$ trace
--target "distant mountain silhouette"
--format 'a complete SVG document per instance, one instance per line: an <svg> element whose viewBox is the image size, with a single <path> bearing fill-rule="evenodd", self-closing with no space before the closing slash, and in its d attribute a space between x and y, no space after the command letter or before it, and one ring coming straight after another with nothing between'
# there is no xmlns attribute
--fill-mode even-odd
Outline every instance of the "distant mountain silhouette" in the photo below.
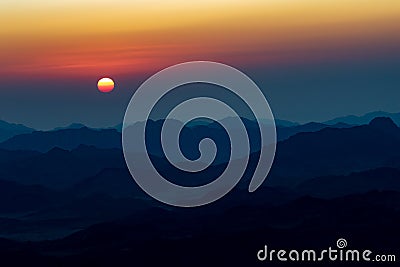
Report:
<svg viewBox="0 0 400 267"><path fill-rule="evenodd" d="M6 151L0 150L0 177L5 180L9 180L27 185L38 184L51 188L58 189L67 188L89 177L93 176L105 168L123 168L126 166L121 149L100 149L82 145L71 151L58 148L54 148L47 152L43 153L28 151Z"/></svg>
<svg viewBox="0 0 400 267"><path fill-rule="evenodd" d="M298 133L305 132L314 132L319 131L325 128L331 127L332 128L349 128L354 126L352 125L351 125L343 123L339 123L332 125L325 124L321 123L311 122L310 123L288 127L277 127L277 136L279 141L285 140L294 135Z"/></svg>
<svg viewBox="0 0 400 267"><path fill-rule="evenodd" d="M81 123L72 123L72 124L65 126L61 127L57 127L52 130L55 131L69 129L76 129L87 128L91 128Z"/></svg>
<svg viewBox="0 0 400 267"><path fill-rule="evenodd" d="M306 133L299 133L282 142L278 143L278 147L274 164L268 181L269 185L286 185L293 186L306 180L320 176L329 175L344 175L353 172L384 167L400 168L400 130L389 118L375 118L367 125L339 129L335 128L326 128L316 132Z"/></svg>
<svg viewBox="0 0 400 267"><path fill-rule="evenodd" d="M3 182L0 183L4 188L1 192L5 196L0 196L0 200L5 202L0 203L0 236L22 240L41 240L58 238L63 237L91 225L106 221L118 219L137 211L149 208L150 201L132 198L114 198L107 195L95 194L84 197L77 197L69 192L51 191L39 186L20 186L15 184L8 186ZM5 190L13 190L7 193Z"/></svg>
<svg viewBox="0 0 400 267"><path fill-rule="evenodd" d="M383 132L390 133L395 135L399 134L399 128L394 122L391 118L387 117L379 117L372 119L369 124L369 126L378 130L385 131Z"/></svg>
<svg viewBox="0 0 400 267"><path fill-rule="evenodd" d="M67 129L18 135L0 144L0 264L6 266L106 266L159 265L190 266L228 265L259 266L255 254L266 244L272 248L307 249L335 247L337 238L346 238L351 248L367 248L377 252L396 254L399 250L400 198L400 128L388 117L373 117L366 125L352 126L343 122L333 125L318 123L278 126L278 137L285 140L278 142L276 158L271 171L263 186L253 193L248 193L247 188L257 162L259 140L255 139L245 175L234 189L219 201L206 206L193 209L185 209L168 206L149 197L135 183L127 169L121 148L121 135L116 129L96 130L74 125ZM199 121L183 128L180 142L183 153L189 158L198 158L198 141L205 136L212 136L222 149L221 154L207 172L192 177L187 186L212 179L224 170L229 142L220 126L215 122ZM170 175L170 181L182 182L186 177L171 169L160 152L157 138L149 138L150 157L162 173ZM251 135L257 134L255 121L243 120ZM156 131L162 125L162 121L149 121L149 127ZM360 266L355 261L348 266ZM3 238L11 239L31 242L11 241ZM262 127L270 127L266 121ZM344 262L339 262L339 266L346 266Z"/></svg>
<svg viewBox="0 0 400 267"><path fill-rule="evenodd" d="M176 128L183 126L179 141L181 150L186 157L190 159L196 159L201 155L198 146L199 142L204 138L208 137L214 140L217 147L218 152L215 159L215 163L226 163L230 156L230 140L225 130L220 123L211 121L205 122L204 121L183 125L183 123L177 120L171 120L168 122L174 124ZM155 156L165 158L164 150L163 150L161 142L161 130L165 121L163 120L156 120L158 121L149 120L147 123L147 131L152 134L146 138L146 142L148 153ZM250 148L252 152L256 152L260 150L260 135L257 122L247 119L243 119L243 123L247 130L250 137ZM137 136L144 122L139 122L129 126L125 130L127 135ZM225 118L222 122L228 124L233 122L233 118ZM136 147L132 146L131 152L135 153ZM172 138L168 140L175 140L175 135ZM263 125L263 127L271 127L269 124L269 126ZM243 151L243 156L245 156L245 151Z"/></svg>
<svg viewBox="0 0 400 267"><path fill-rule="evenodd" d="M38 210L44 207L51 205L56 202L61 198L62 198L62 194L48 189L42 186L38 185L21 185L15 182L0 180L0 213L17 213Z"/></svg>
<svg viewBox="0 0 400 267"><path fill-rule="evenodd" d="M80 182L76 184L71 188L71 192L76 195L82 197L88 196L94 194L103 194L114 197L118 198L125 197L147 197L147 195L137 186L129 172L127 168L109 168L101 171L95 175Z"/></svg>
<svg viewBox="0 0 400 267"><path fill-rule="evenodd" d="M345 123L351 125L360 125L367 124L373 119L377 117L387 117L392 119L395 123L395 124L400 125L400 113L392 113L380 111L375 111L377 112L371 112L364 115L360 116L351 115L337 118L323 122L324 124L333 125L339 123Z"/></svg>
<svg viewBox="0 0 400 267"><path fill-rule="evenodd" d="M276 119L275 118L275 123L277 127L289 127L298 126L299 124L299 123L286 120Z"/></svg>
<svg viewBox="0 0 400 267"><path fill-rule="evenodd" d="M80 145L94 146L100 148L121 148L121 134L114 129L104 129L100 130L90 129L86 127L82 127L84 128L59 130L53 131L36 131L31 133L18 135L13 137L6 141L0 144L0 148L11 150L32 150L44 152L48 151L55 147L57 147L68 150L76 148Z"/></svg>
<svg viewBox="0 0 400 267"><path fill-rule="evenodd" d="M305 182L296 187L295 190L300 194L304 194L322 198L331 198L345 196L347 195L365 193L376 190L383 191L387 191L391 190L400 192L400 170L392 168L380 168L378 169L361 172L353 173L343 176L331 176L319 177Z"/></svg>
<svg viewBox="0 0 400 267"><path fill-rule="evenodd" d="M10 123L0 120L0 142L4 141L16 135L28 133L30 133L34 131L34 129L27 127L21 124L18 124Z"/></svg>
<svg viewBox="0 0 400 267"><path fill-rule="evenodd" d="M41 155L42 153L35 151L28 151L30 150L24 151L12 151L8 150L0 149L0 170L2 169L1 168L13 165L16 162L21 161L25 161L37 156ZM15 167L17 166L12 166Z"/></svg>
<svg viewBox="0 0 400 267"><path fill-rule="evenodd" d="M314 123L293 127L291 134L295 134L286 140L279 142L277 148L276 159L266 183L271 186L280 185L295 186L303 181L326 175L345 175L354 172L385 167L400 168L400 129L388 118L375 118L367 125L352 127L340 123L336 129L322 124ZM9 156L4 150L4 162L1 161L2 153L0 149L0 173L4 179L26 184L39 184L54 188L63 188L74 185L87 178L96 176L102 169L113 168L126 168L121 149L102 150L97 147L120 147L120 134L115 130L93 130L86 128L47 132L37 132L30 134L17 136L1 144L0 148L17 149L27 148L42 151L50 150L43 154L33 154L29 152L14 153ZM200 180L213 179L214 175L223 171L225 162L229 157L229 151L223 148L229 147L229 139L225 138L223 130L215 124L184 127L181 143L183 151L189 158L195 159L198 155L198 140L205 136L213 135L219 146L217 160L210 171L198 175ZM182 178L181 173L173 170L162 157L159 139L150 139L149 150L155 161L159 163L161 172L165 172L176 178ZM162 125L162 121L150 122L150 127L156 130ZM95 144L95 147L79 146L79 142ZM255 126L250 122L245 122L250 131ZM11 164L8 158L21 157ZM252 143L255 150L259 144L257 140ZM316 131L297 133L295 131L308 131ZM67 151L76 146L80 148ZM252 149L253 154L258 152ZM256 160L256 156L251 159Z"/></svg>

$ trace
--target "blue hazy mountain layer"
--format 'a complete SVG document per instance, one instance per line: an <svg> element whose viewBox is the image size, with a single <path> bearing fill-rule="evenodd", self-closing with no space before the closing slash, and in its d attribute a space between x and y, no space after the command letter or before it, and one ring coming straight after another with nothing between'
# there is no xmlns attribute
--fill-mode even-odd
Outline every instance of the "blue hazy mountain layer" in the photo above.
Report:
<svg viewBox="0 0 400 267"><path fill-rule="evenodd" d="M399 250L400 196L400 129L391 118L378 117L365 124L356 126L342 123L332 126L316 123L277 128L281 138L277 145L276 158L270 173L263 185L253 193L248 193L247 188L258 159L257 148L252 150L248 169L236 188L219 201L204 207L193 209L173 208L151 199L135 183L126 167L120 144L122 135L115 130L106 129L98 130L83 128L57 130L49 132L33 132L15 136L0 145L0 237L0 255L3 266L132 266L132 260L141 265L173 264L177 266L203 266L210 262L222 265L230 264L250 266L257 265L255 254L266 244L275 248L323 248L334 246L337 238L346 238L352 248L363 248L395 254ZM218 159L209 168L208 173L200 173L191 181L172 169L160 152L160 143L150 144L151 157L155 165L173 181L191 186L209 182L224 170L229 153L225 151L229 144L229 138L221 127L211 121L200 121L185 127L180 138L181 150L190 160L199 157L198 141L205 137L213 138L221 151ZM163 121L150 122L150 128L158 130ZM251 131L256 125L250 120L246 124ZM161 247L154 258L154 244ZM283 138L283 129L288 132Z"/></svg>

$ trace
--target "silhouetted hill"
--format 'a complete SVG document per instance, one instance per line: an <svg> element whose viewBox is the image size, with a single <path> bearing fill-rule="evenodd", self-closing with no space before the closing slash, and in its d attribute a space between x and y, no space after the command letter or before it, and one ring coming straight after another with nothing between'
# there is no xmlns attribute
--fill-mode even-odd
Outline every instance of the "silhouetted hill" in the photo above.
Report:
<svg viewBox="0 0 400 267"><path fill-rule="evenodd" d="M27 134L17 135L6 141L0 144L0 148L11 150L33 150L45 152L55 147L59 147L63 149L70 150L75 148L81 144L95 146L99 148L121 148L121 137L120 131L113 129L94 129L88 128L81 124L71 124L70 126L57 128L51 131L38 131ZM198 123L196 122L184 128L184 132L192 132L183 139L183 148L194 143L193 139L203 136L211 135L217 140L217 144L221 144L225 146L229 145L226 141L224 129L217 123ZM347 128L352 126L343 123L339 123L331 126L319 123L309 123L302 125L285 123L291 127L277 126L278 140L284 140L300 132L315 132L327 127L342 128ZM244 124L252 137L252 152L259 150L258 126L256 122L248 119L243 118ZM149 130L159 131L164 121L161 120L157 121L148 121ZM261 122L261 127L270 127L267 122ZM223 122L230 123L231 118L225 118ZM153 154L160 155L158 151L153 151ZM154 148L154 144L150 143L150 149ZM133 125L129 128L134 128L138 125ZM219 162L224 161L218 158ZM193 152L196 150L188 149ZM177 121L178 126L181 123Z"/></svg>
<svg viewBox="0 0 400 267"><path fill-rule="evenodd" d="M71 151L58 148L54 148L45 153L41 153L29 151L4 151L0 150L0 177L5 180L9 180L28 185L39 184L51 188L60 189L69 187L83 180L96 174L105 168L123 168L126 166L121 149L101 149L81 145L77 148ZM6 157L7 153L13 157L12 161ZM2 161L2 153L6 154Z"/></svg>
<svg viewBox="0 0 400 267"><path fill-rule="evenodd" d="M289 127L298 126L299 124L299 123L286 120L276 119L275 118L275 123L277 127Z"/></svg>
<svg viewBox="0 0 400 267"><path fill-rule="evenodd" d="M145 209L149 207L148 202L143 200L131 198L115 198L102 194L93 194L83 197L78 197L70 196L69 199L51 206L32 212L28 215L24 216L24 220L29 221L47 221L48 227L53 227L57 226L61 229L69 229L70 233L75 232L74 228L80 227L81 229L92 224L119 219L139 210Z"/></svg>
<svg viewBox="0 0 400 267"><path fill-rule="evenodd" d="M400 130L390 118L374 118L366 125L352 127L346 124L340 124L333 127L317 123L291 126L288 139L278 143L276 158L272 171L262 187L252 194L247 192L248 181L256 164L257 152L252 150L250 170L234 190L218 201L206 206L193 209L174 208L151 199L135 184L126 167L120 147L98 148L99 143L109 144L108 137L120 144L120 133L114 130L73 129L34 133L12 138L15 146L26 149L40 148L42 152L22 150L0 150L0 236L18 240L52 240L50 241L16 242L0 239L0 266L130 266L134 265L215 266L237 265L250 266L259 265L256 259L256 252L267 244L271 249L322 248L335 247L337 238L347 238L350 248L365 248L384 253L397 253L399 248L400 198ZM207 135L214 135L224 154L228 143L222 129L216 124L202 121L186 127L182 133L183 152L190 158L198 156L197 141ZM172 176L171 180L185 178L181 173L172 171L160 155L156 142L151 141L150 148L156 153L150 156L160 169ZM207 172L194 177L196 183L223 171L224 163L218 162ZM244 121L249 130L257 126L251 121ZM161 121L151 122L149 127L160 128ZM80 145L81 141L94 142L94 146ZM76 135L76 140L67 139ZM353 262L349 266L360 266ZM340 261L338 266L346 266Z"/></svg>
<svg viewBox="0 0 400 267"><path fill-rule="evenodd" d="M384 167L400 168L400 130L389 118L376 118L367 125L345 128L335 128L329 127L315 132L303 133L298 133L286 140L278 143L276 158L270 176L266 181L267 185L285 185L294 186L302 182L319 176L334 175L345 175L353 172ZM54 148L44 154L35 154L25 151L15 152L0 151L0 177L6 180L11 180L25 184L39 184L54 188L63 188L74 185L98 174L101 170L109 168L125 168L124 158L120 149L110 150L97 149L96 147L81 146L71 151L58 148ZM218 173L222 170L229 153L225 148L229 146L229 140L222 128L212 124L208 126L200 125L185 127L182 133L181 147L185 155L193 159L199 157L198 141L207 136L213 137L217 142L218 152L214 168L210 173L202 173L200 178L208 177L213 178L212 172ZM96 136L96 145L103 146L111 142L105 141L110 136L113 141L120 138L120 134L113 130L103 130L99 131L83 128L76 130L62 130L50 133L64 136L65 131L90 132L83 139ZM169 167L166 161L162 159L160 141L153 137L149 145L149 150L156 162L160 162L161 172L171 172L170 176L178 178L183 176ZM304 130L316 130L324 125L314 123L295 127ZM150 127L157 129L162 126L162 121L150 122ZM46 147L54 147L53 143L46 139ZM260 144L257 140L252 143L254 150ZM49 132L43 132L38 135L43 138ZM9 158L22 157L10 163ZM248 127L252 129L251 122L247 122ZM110 135L102 136L107 131ZM100 140L105 140L102 145Z"/></svg>
<svg viewBox="0 0 400 267"><path fill-rule="evenodd" d="M354 194L366 193L372 191L386 191L391 190L400 192L400 170L392 168L381 168L363 172L351 173L350 175L340 176L330 176L320 177L304 182L295 188L296 192L322 198L330 198L344 196Z"/></svg>
<svg viewBox="0 0 400 267"><path fill-rule="evenodd" d="M277 136L279 141L285 140L294 135L298 133L305 132L314 132L319 131L325 128L331 127L332 128L349 128L354 126L343 123L338 123L334 125L330 125L319 123L312 122L306 124L293 126L289 127L277 127Z"/></svg>
<svg viewBox="0 0 400 267"><path fill-rule="evenodd" d="M377 117L386 117L390 118L398 125L400 125L400 113L392 113L380 111L375 111L377 112L371 112L364 115L360 116L351 115L337 118L324 122L324 124L333 125L339 123L344 123L352 125L360 125L367 124L373 119Z"/></svg>
<svg viewBox="0 0 400 267"><path fill-rule="evenodd" d="M38 131L27 134L23 134L15 136L0 144L0 148L11 150L32 150L44 152L48 151L55 147L59 147L63 149L70 150L76 148L80 145L88 145L100 148L121 148L121 134L114 129L109 129L95 130L84 127L77 129L68 129L53 131L46 131L48 132Z"/></svg>
<svg viewBox="0 0 400 267"><path fill-rule="evenodd" d="M52 191L48 189L38 185L30 185L28 186L9 181L0 180L0 213L17 213L38 210L44 207L48 207L58 201L63 196L58 192Z"/></svg>
<svg viewBox="0 0 400 267"><path fill-rule="evenodd" d="M87 128L91 128L89 127L88 127L81 123L73 123L71 124L66 126L58 127L54 128L53 131L56 131L68 129L76 129Z"/></svg>
<svg viewBox="0 0 400 267"><path fill-rule="evenodd" d="M386 167L400 168L400 130L389 118L375 118L370 124L366 125L340 129L332 128L326 128L316 132L308 133L300 133L293 136L286 140L279 143L274 164L268 181L269 185L284 185L293 186L306 180L320 176L331 175L343 175L353 172Z"/></svg>
<svg viewBox="0 0 400 267"><path fill-rule="evenodd" d="M10 123L0 120L0 142L2 142L16 135L28 133L30 133L34 131L34 129L27 127L21 124L18 124Z"/></svg>
<svg viewBox="0 0 400 267"><path fill-rule="evenodd" d="M370 127L383 131L388 132L386 133L391 133L395 135L399 133L399 129L397 125L395 124L391 118L387 117L378 117L373 119L372 119L369 124Z"/></svg>
<svg viewBox="0 0 400 267"><path fill-rule="evenodd" d="M71 192L76 195L81 196L86 196L94 194L103 194L118 198L125 197L137 197L141 196L143 198L148 197L137 185L134 181L127 168L111 168L109 169L104 169L92 177L86 179L78 183L72 187Z"/></svg>
<svg viewBox="0 0 400 267"><path fill-rule="evenodd" d="M12 151L8 150L0 149L0 167L3 167L9 164L12 164L21 160L26 160L39 155L42 153L35 151Z"/></svg>
<svg viewBox="0 0 400 267"><path fill-rule="evenodd" d="M29 243L29 245L19 244L9 244L22 255L26 255L31 264L35 262L29 252L39 257L38 263L44 260L38 256L45 256L62 266L131 266L133 258L138 265L156 265L165 264L177 266L205 266L236 265L259 266L256 256L257 251L267 245L271 249L312 249L319 250L334 247L338 238L345 238L352 249L368 249L378 253L397 253L399 248L398 233L400 193L387 191L348 196L329 200L307 197L299 198L288 203L276 206L264 205L250 205L246 204L210 214L204 209L193 212L189 210L152 208L132 214L124 219L95 225L59 240ZM268 262L268 266L283 266L278 262ZM360 265L355 262L350 262L349 266L365 266L364 262ZM346 266L345 262L339 262L336 266ZM158 248L156 258L153 251Z"/></svg>

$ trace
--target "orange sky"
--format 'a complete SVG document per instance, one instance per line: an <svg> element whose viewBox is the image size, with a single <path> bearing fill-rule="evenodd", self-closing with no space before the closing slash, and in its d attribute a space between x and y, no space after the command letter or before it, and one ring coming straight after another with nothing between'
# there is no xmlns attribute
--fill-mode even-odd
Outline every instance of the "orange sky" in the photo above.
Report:
<svg viewBox="0 0 400 267"><path fill-rule="evenodd" d="M44 0L3 0L0 6L0 75L15 77L23 76L36 77L93 77L135 74L190 60L215 60L233 64L279 64L328 58L368 56L388 52L399 47L400 1L396 0L369 1L365 0L331 0L321 1L311 0L209 1L176 1L80 0L65 0L49 2Z"/></svg>

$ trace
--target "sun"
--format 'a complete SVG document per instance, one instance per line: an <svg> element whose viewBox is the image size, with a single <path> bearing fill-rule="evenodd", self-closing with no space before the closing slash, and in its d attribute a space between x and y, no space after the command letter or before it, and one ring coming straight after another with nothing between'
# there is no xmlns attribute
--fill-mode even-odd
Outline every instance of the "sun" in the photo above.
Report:
<svg viewBox="0 0 400 267"><path fill-rule="evenodd" d="M105 93L111 92L114 88L114 81L110 78L105 78L107 77L103 78L102 78L98 81L97 86L99 91Z"/></svg>

